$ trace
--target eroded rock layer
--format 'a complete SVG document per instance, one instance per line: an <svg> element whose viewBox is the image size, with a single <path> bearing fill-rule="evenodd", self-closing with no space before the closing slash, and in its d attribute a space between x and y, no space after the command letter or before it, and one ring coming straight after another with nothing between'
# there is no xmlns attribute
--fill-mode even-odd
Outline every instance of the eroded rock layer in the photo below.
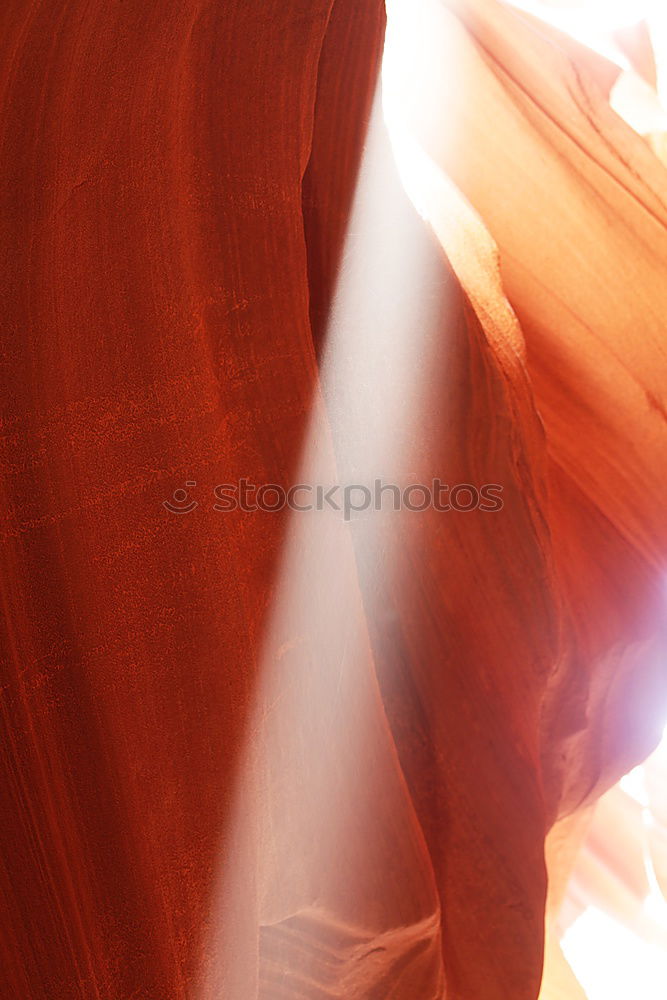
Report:
<svg viewBox="0 0 667 1000"><path fill-rule="evenodd" d="M39 1000L536 1000L542 976L547 875L543 849L548 828L598 796L655 744L667 698L664 659L665 454L667 185L663 165L607 105L614 73L607 63L493 0L388 4L390 33L401 40L388 134L374 96L383 43L384 5L374 0L123 0L7 0L0 14L0 144L3 346L0 368L2 767L0 942L5 995ZM375 475L395 483L497 484L501 509L383 511L352 517L220 508L220 484L360 483Z"/></svg>

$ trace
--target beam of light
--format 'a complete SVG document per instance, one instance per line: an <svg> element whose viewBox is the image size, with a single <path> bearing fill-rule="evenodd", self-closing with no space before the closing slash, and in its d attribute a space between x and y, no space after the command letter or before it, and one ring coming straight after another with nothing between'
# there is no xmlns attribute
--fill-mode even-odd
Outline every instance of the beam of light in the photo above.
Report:
<svg viewBox="0 0 667 1000"><path fill-rule="evenodd" d="M311 957L300 954L298 974L291 967L290 929L300 906L319 914L324 904L333 905L338 922L366 920L372 929L387 877L387 863L379 864L383 838L402 838L402 864L424 866L423 856L400 827L403 813L414 821L382 713L362 607L349 525L334 511L291 513L269 622L253 710L236 789L231 824L223 846L205 953L213 958L201 972L198 1000L254 996L244 939L260 924L260 952L287 990L314 988L321 946L315 940ZM378 93L371 117L329 321L320 373L321 394L316 394L297 483L371 483L377 476L394 482L408 471L422 420L422 386L433 365L427 345L439 312L440 262L435 270L431 236L402 191L386 132ZM391 531L377 530L365 552L372 575L391 570ZM249 913L248 897L258 897L258 910ZM255 885L247 884L247 871L255 871ZM282 926L283 938L271 931Z"/></svg>
<svg viewBox="0 0 667 1000"><path fill-rule="evenodd" d="M383 67L383 99L384 113L398 170L405 190L420 215L429 223L446 253L449 263L479 316L483 318L487 334L501 337L504 343L510 343L517 357L524 357L525 347L516 317L502 291L497 247L481 219L456 186L426 151L415 135L412 127L422 108L430 108L430 90L433 84L425 67L438 62L455 67L460 60L456 37L438 32L439 53L434 61L430 38L433 34L430 21L438 9L422 0L387 0L388 24ZM445 144L456 145L457 135L444 127L437 140L440 150ZM452 86L467 87L464 70L452 74Z"/></svg>

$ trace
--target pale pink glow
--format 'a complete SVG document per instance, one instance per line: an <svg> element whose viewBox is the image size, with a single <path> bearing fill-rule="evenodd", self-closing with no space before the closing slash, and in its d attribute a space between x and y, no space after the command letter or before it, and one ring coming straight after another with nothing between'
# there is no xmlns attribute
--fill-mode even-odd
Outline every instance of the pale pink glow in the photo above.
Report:
<svg viewBox="0 0 667 1000"><path fill-rule="evenodd" d="M660 816L656 816L653 787L667 763L667 727L659 746L645 763L634 768L602 799L596 809L603 809L606 801L615 798L619 803L624 795L633 803L637 820L631 831L643 860L645 879L642 897L633 896L631 887L622 887L623 875L611 859L624 849L618 842L619 830L611 826L595 830L595 820L574 867L562 913L580 911L564 928L560 941L562 952L589 1000L663 1000L667 978L667 905L657 877L651 839L664 833ZM590 876L597 869L602 877Z"/></svg>

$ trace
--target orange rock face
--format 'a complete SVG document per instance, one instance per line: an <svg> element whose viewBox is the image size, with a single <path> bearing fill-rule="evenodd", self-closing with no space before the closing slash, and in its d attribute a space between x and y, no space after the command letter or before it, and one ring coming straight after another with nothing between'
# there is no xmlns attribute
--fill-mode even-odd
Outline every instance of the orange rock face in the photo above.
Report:
<svg viewBox="0 0 667 1000"><path fill-rule="evenodd" d="M598 797L656 745L667 702L664 656L665 458L667 185L663 165L607 104L615 71L595 55L492 0L387 4L392 73L385 81L385 124L375 91L386 26L384 5L373 0L43 2L8 0L1 14L0 168L4 345L0 367L2 766L0 941L5 994L35 1000L536 1000L543 970L547 831ZM497 486L499 509L340 511L220 510L222 484L359 484L429 485L437 477L449 485ZM664 848L655 840L658 877L665 882Z"/></svg>

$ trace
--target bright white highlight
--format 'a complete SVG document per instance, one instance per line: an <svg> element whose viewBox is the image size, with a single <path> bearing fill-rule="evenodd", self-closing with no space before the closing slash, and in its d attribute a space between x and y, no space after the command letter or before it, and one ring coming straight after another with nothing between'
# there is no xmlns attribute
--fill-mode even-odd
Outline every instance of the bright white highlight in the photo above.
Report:
<svg viewBox="0 0 667 1000"><path fill-rule="evenodd" d="M667 954L663 949L645 942L597 908L589 906L566 932L561 943L563 951L590 1000L664 1000L667 980Z"/></svg>
<svg viewBox="0 0 667 1000"><path fill-rule="evenodd" d="M621 778L619 784L622 790L637 802L643 807L648 807L649 802L643 766L639 765L633 769L627 774Z"/></svg>
<svg viewBox="0 0 667 1000"><path fill-rule="evenodd" d="M641 824L637 834L641 840L648 892L628 922L624 923L596 905L589 905L567 929L561 940L561 948L589 1000L663 1000L667 981L667 905L653 867L650 836L656 829L656 822L651 808L649 768L655 780L656 769L661 768L667 758L667 726L660 745L645 764L634 768L619 781L619 788L641 806ZM614 837L614 830L609 830L610 839Z"/></svg>
<svg viewBox="0 0 667 1000"><path fill-rule="evenodd" d="M623 70L611 93L611 107L639 134L648 135L667 131L667 4L661 0L582 0L559 4L545 3L538 0L507 0L512 6L536 16L617 64ZM633 69L614 36L615 32L635 26L645 20L649 28L657 69L657 92Z"/></svg>
<svg viewBox="0 0 667 1000"><path fill-rule="evenodd" d="M510 0L512 5L536 16L583 42L587 42L603 34L634 25L646 18L657 18L663 21L667 20L663 0L583 0L560 4L545 3L538 0Z"/></svg>

